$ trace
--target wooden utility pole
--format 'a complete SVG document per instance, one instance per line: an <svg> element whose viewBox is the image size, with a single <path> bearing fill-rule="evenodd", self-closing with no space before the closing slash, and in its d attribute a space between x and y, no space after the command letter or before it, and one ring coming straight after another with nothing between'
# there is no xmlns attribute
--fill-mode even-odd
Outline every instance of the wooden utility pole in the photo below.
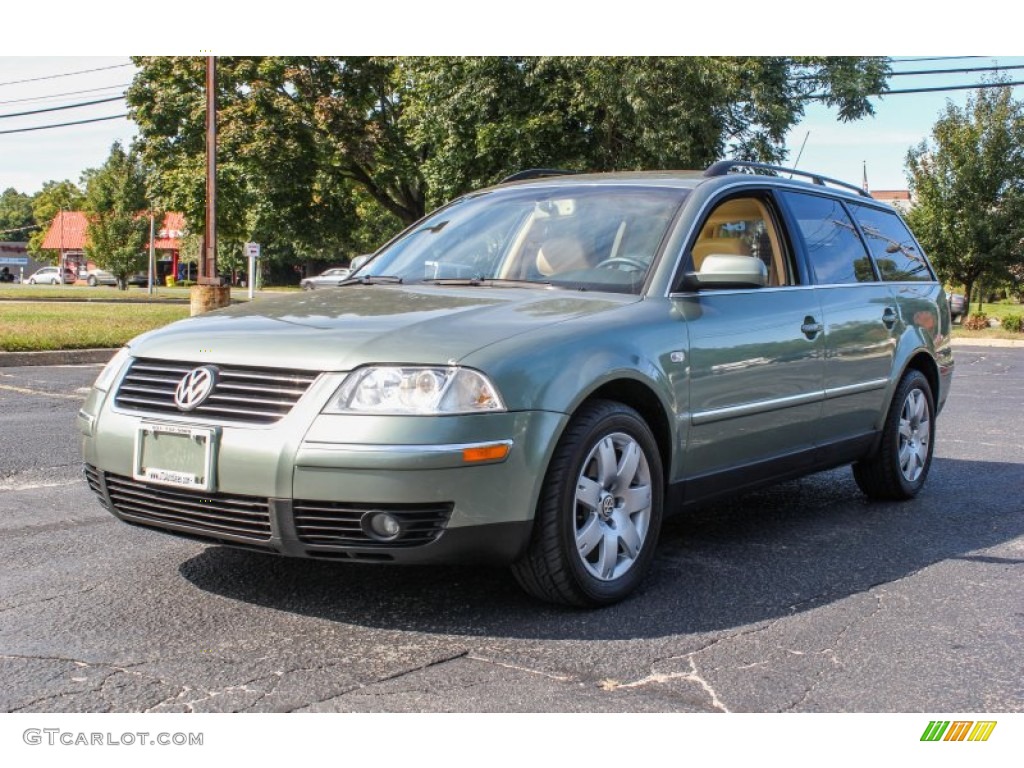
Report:
<svg viewBox="0 0 1024 768"><path fill-rule="evenodd" d="M214 56L207 57L206 74L206 207L204 239L204 248L200 263L198 283L208 285L219 285L216 264L216 152L217 132L216 107L216 61Z"/></svg>
<svg viewBox="0 0 1024 768"><path fill-rule="evenodd" d="M206 62L206 156L207 160L206 191L206 217L203 243L199 263L198 283L191 291L191 314L195 315L214 309L226 306L230 303L230 288L223 284L217 273L216 256L216 155L217 129L216 94L216 58L210 55Z"/></svg>

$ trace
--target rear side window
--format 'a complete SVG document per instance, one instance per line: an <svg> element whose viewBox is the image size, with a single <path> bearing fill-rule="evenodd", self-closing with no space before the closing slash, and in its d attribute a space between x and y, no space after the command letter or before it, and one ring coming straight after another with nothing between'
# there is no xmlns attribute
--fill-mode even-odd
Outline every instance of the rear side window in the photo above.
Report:
<svg viewBox="0 0 1024 768"><path fill-rule="evenodd" d="M870 258L852 222L839 201L815 195L785 191L781 193L797 226L797 235L802 238L816 282L820 285L872 282L876 279Z"/></svg>
<svg viewBox="0 0 1024 768"><path fill-rule="evenodd" d="M888 281L931 281L933 276L925 258L918 248L909 230L895 212L890 212L853 204L852 211L864 234L866 241L883 280Z"/></svg>

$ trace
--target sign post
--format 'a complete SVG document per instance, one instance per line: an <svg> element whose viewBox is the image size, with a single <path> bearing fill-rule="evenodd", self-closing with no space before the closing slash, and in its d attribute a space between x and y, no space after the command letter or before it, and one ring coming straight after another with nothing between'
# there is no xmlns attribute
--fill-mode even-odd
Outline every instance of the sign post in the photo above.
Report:
<svg viewBox="0 0 1024 768"><path fill-rule="evenodd" d="M248 258L248 295L250 300L254 299L256 268L256 260L260 258L260 251L261 247L259 243L250 242L245 244L245 251Z"/></svg>

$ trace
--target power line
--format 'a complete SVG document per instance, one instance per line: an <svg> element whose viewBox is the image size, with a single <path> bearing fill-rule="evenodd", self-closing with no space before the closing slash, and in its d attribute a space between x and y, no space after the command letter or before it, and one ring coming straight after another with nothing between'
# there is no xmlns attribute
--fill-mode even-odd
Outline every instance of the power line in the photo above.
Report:
<svg viewBox="0 0 1024 768"><path fill-rule="evenodd" d="M891 72L889 75L893 77L898 76L948 74L956 74L960 73L997 71L1024 69L1024 65L1016 65L1002 66L994 65L983 67L971 67L956 69L921 70L901 72Z"/></svg>
<svg viewBox="0 0 1024 768"><path fill-rule="evenodd" d="M44 101L63 97L116 89L129 87L130 83L123 83L114 85L84 89L41 96L27 97L18 99L4 100L0 100L0 105L37 101Z"/></svg>
<svg viewBox="0 0 1024 768"><path fill-rule="evenodd" d="M950 91L972 89L998 88L1005 86L1017 86L1024 85L1024 81L1012 81L1009 82L965 84L961 85L941 86L924 88L891 90L876 94L871 94L878 96L886 96L896 94L906 94Z"/></svg>
<svg viewBox="0 0 1024 768"><path fill-rule="evenodd" d="M112 65L82 70L45 76L5 82L0 83L0 86L12 85L54 79L95 72L134 66L131 62L122 64Z"/></svg>
<svg viewBox="0 0 1024 768"><path fill-rule="evenodd" d="M1024 85L1024 81L1009 81L1011 82L982 83L942 86L922 88L890 90L868 94L866 96L883 97L893 95L950 91L961 90L995 88L1007 86L1019 86ZM805 98L812 100L823 100L829 97L825 94L812 94Z"/></svg>
<svg viewBox="0 0 1024 768"><path fill-rule="evenodd" d="M945 56L941 57L918 57L908 58L904 57L898 58L889 58L892 63L914 62L939 61L958 60L969 59L986 58L983 56Z"/></svg>
<svg viewBox="0 0 1024 768"><path fill-rule="evenodd" d="M44 225L38 224L34 224L23 227L4 230L0 230L0 234L7 234L15 232L19 232L31 229L40 228Z"/></svg>
<svg viewBox="0 0 1024 768"><path fill-rule="evenodd" d="M43 108L16 113L0 114L0 119L20 117L24 116L85 107L105 103L123 100L123 96L116 96L68 105Z"/></svg>
<svg viewBox="0 0 1024 768"><path fill-rule="evenodd" d="M128 116L127 113L122 114L62 123L24 128L4 130L0 131L0 135L26 132L72 126L124 118Z"/></svg>

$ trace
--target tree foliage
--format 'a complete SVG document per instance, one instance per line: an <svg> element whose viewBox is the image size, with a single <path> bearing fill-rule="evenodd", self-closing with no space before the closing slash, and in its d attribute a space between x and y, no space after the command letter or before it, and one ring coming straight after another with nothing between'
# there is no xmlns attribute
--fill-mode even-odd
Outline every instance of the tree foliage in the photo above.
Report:
<svg viewBox="0 0 1024 768"><path fill-rule="evenodd" d="M258 240L294 257L322 259L371 251L392 232L453 197L525 168L554 166L577 170L701 168L728 153L741 158L781 160L785 133L799 119L809 98L818 98L835 107L844 121L872 113L868 95L884 90L888 69L885 58L767 57L500 57L226 57L218 59L218 230L230 241ZM132 117L140 128L140 149L146 166L154 168L154 190L164 207L182 210L195 229L203 218L204 86L205 60L198 58L139 57L134 60L140 70L127 95Z"/></svg>
<svg viewBox="0 0 1024 768"><path fill-rule="evenodd" d="M1022 264L1024 237L1024 104L1013 99L1011 88L995 84L970 96L963 110L949 102L932 129L931 139L910 150L907 159L909 183L916 202L907 217L943 279L954 284L964 284L968 297L981 278L1004 279L1014 266Z"/></svg>
<svg viewBox="0 0 1024 768"><path fill-rule="evenodd" d="M92 261L117 277L119 286L126 290L128 276L145 268L146 262L145 248L148 242L150 223L146 214L148 207L145 176L140 160L134 152L127 152L115 141L104 165L88 176L84 207L89 219L86 255Z"/></svg>
<svg viewBox="0 0 1024 768"><path fill-rule="evenodd" d="M59 181L46 181L41 189L32 200L32 213L36 224L40 225L38 229L33 230L28 247L29 252L38 258L42 255L41 245L48 229L54 218L61 210L68 211L81 210L85 199L84 193L80 187L69 180Z"/></svg>
<svg viewBox="0 0 1024 768"><path fill-rule="evenodd" d="M32 208L32 199L29 195L19 192L13 188L8 188L0 196L0 241L25 241L31 234L30 228L34 223Z"/></svg>

